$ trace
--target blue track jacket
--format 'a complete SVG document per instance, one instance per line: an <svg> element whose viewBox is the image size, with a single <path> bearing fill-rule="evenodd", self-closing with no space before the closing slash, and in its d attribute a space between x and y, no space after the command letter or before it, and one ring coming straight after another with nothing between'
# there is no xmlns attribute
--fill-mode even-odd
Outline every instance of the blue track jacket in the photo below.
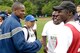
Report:
<svg viewBox="0 0 80 53"><path fill-rule="evenodd" d="M20 21L19 17L15 16L14 12L13 14L12 12L11 16L10 16L4 20L4 21L1 27L2 33L0 36L0 53L35 53L40 50L41 46L42 46L39 40L34 41L36 42L31 43L27 43L25 40L24 36L20 22Z"/></svg>

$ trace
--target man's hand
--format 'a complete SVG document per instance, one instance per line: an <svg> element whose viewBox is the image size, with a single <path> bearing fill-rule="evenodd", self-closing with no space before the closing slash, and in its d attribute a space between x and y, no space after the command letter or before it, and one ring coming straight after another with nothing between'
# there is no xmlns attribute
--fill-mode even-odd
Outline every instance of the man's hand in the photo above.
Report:
<svg viewBox="0 0 80 53"><path fill-rule="evenodd" d="M45 46L44 49L44 53L47 53L48 48Z"/></svg>

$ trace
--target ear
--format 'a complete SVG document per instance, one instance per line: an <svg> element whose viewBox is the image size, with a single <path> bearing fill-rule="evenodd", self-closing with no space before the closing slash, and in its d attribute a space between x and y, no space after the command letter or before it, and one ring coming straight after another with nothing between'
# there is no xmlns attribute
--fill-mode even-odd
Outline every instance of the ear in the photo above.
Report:
<svg viewBox="0 0 80 53"><path fill-rule="evenodd" d="M70 16L74 15L72 14L74 13L70 12Z"/></svg>
<svg viewBox="0 0 80 53"><path fill-rule="evenodd" d="M14 13L16 13L16 10L14 10Z"/></svg>
<svg viewBox="0 0 80 53"><path fill-rule="evenodd" d="M14 12L17 16L17 11L18 10L14 9Z"/></svg>
<svg viewBox="0 0 80 53"><path fill-rule="evenodd" d="M72 12L68 11L67 15L68 14L70 16L72 16Z"/></svg>

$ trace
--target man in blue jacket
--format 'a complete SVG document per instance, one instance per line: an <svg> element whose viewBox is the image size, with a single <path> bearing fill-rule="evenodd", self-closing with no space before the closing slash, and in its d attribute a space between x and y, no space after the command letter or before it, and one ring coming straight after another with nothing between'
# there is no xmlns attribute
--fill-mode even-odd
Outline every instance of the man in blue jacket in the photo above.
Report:
<svg viewBox="0 0 80 53"><path fill-rule="evenodd" d="M12 6L12 12L11 16L10 16L4 20L4 21L1 28L2 30L2 35L0 35L0 53L35 53L40 50L41 46L41 44L39 40L36 40L32 43L28 43L25 41L24 34L22 30L21 23L20 24L20 19L23 19L25 13L25 9L24 5L19 2L15 2Z"/></svg>

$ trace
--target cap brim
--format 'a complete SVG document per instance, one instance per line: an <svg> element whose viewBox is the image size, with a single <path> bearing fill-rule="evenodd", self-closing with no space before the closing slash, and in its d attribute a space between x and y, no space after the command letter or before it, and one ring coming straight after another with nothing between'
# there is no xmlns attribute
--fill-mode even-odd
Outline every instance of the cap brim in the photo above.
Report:
<svg viewBox="0 0 80 53"><path fill-rule="evenodd" d="M37 21L37 19L32 19L34 20L29 20L32 21Z"/></svg>
<svg viewBox="0 0 80 53"><path fill-rule="evenodd" d="M53 10L62 10L64 8L60 6L55 6L54 5Z"/></svg>
<svg viewBox="0 0 80 53"><path fill-rule="evenodd" d="M35 20L36 21L37 21L36 17Z"/></svg>

